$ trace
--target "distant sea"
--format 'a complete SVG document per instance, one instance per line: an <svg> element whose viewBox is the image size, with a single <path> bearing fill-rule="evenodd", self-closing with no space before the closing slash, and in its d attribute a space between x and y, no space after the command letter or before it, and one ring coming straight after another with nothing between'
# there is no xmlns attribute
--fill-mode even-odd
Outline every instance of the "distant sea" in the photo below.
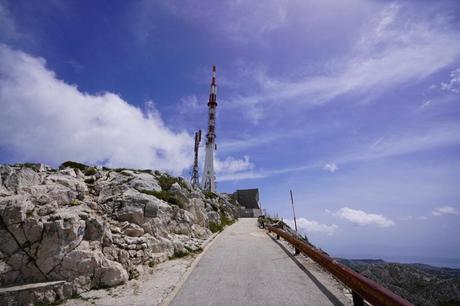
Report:
<svg viewBox="0 0 460 306"><path fill-rule="evenodd" d="M455 268L460 269L460 258L441 258L433 257L411 256L390 256L368 255L361 255L339 254L334 254L334 257L342 258L347 259L380 259L386 262L395 263L420 264L426 264L431 266L440 267Z"/></svg>

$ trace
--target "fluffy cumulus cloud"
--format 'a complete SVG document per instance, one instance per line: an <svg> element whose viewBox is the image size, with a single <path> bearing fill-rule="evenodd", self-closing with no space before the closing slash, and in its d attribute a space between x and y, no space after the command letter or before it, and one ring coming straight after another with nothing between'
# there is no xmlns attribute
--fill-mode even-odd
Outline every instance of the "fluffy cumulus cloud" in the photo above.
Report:
<svg viewBox="0 0 460 306"><path fill-rule="evenodd" d="M455 215L459 214L458 210L456 208L449 206L445 206L441 207L437 207L434 211L433 209L432 215L437 216L447 215L449 214L451 215Z"/></svg>
<svg viewBox="0 0 460 306"><path fill-rule="evenodd" d="M297 222L298 231L302 233L306 233L306 234L315 232L316 233L322 233L324 234L331 235L338 229L337 225L333 224L329 225L327 224L323 224L313 220L309 220L305 218L299 218L295 221ZM289 219L288 219L284 221L292 228L294 228L294 221Z"/></svg>
<svg viewBox="0 0 460 306"><path fill-rule="evenodd" d="M355 224L360 225L375 225L381 227L388 227L394 225L393 221L383 216L378 214L368 213L362 210L350 209L352 208L344 207L340 209L334 214L340 218Z"/></svg>
<svg viewBox="0 0 460 306"><path fill-rule="evenodd" d="M192 138L186 133L174 133L164 125L152 102L147 103L145 111L129 104L117 95L109 92L94 95L82 92L75 86L58 79L56 75L46 67L45 59L35 57L0 44L0 149L8 155L13 156L19 161L40 161L56 165L66 160L74 160L94 164L103 164L108 166L165 169L177 174L191 165Z"/></svg>
<svg viewBox="0 0 460 306"><path fill-rule="evenodd" d="M323 169L332 173L333 173L338 170L338 168L336 164L334 163L326 163L323 168Z"/></svg>

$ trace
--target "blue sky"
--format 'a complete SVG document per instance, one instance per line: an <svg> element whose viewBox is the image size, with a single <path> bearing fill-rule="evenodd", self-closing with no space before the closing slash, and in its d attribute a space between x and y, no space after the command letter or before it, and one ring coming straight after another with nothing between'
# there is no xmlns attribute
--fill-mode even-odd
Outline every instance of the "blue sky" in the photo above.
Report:
<svg viewBox="0 0 460 306"><path fill-rule="evenodd" d="M193 155L193 132L206 127L206 106L212 65L217 65L218 95L217 150L218 190L230 192L238 188L260 188L262 207L290 220L289 189L293 189L301 231L306 231L313 242L334 255L412 258L452 259L450 265L460 265L460 161L460 3L456 1L237 1L0 1L0 163L34 161L57 165L66 160L120 167L160 168L188 177Z"/></svg>

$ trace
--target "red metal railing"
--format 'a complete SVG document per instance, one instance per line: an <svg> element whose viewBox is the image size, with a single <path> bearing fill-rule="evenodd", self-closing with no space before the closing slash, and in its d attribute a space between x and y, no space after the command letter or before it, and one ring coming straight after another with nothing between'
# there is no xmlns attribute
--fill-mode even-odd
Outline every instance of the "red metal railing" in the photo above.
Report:
<svg viewBox="0 0 460 306"><path fill-rule="evenodd" d="M280 228L269 225L267 226L268 232L273 232L280 236L293 245L295 249L303 253L312 259L324 268L352 290L354 306L364 305L363 299L373 305L386 305L391 306L395 305L414 306L410 302L406 300L384 287L347 267L338 262L326 254L314 248L305 242L299 239L295 236Z"/></svg>

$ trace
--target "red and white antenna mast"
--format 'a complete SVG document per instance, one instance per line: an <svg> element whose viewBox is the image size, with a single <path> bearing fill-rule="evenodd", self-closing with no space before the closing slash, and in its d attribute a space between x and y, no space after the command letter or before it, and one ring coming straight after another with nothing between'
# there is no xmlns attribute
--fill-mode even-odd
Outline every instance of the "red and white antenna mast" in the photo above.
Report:
<svg viewBox="0 0 460 306"><path fill-rule="evenodd" d="M206 135L206 142L205 161L203 173L202 186L203 190L213 192L215 192L216 188L214 168L214 152L217 148L215 141L216 137L215 131L216 121L217 94L216 75L216 66L213 66L212 71L212 79L210 87L209 99L208 104L208 131Z"/></svg>

